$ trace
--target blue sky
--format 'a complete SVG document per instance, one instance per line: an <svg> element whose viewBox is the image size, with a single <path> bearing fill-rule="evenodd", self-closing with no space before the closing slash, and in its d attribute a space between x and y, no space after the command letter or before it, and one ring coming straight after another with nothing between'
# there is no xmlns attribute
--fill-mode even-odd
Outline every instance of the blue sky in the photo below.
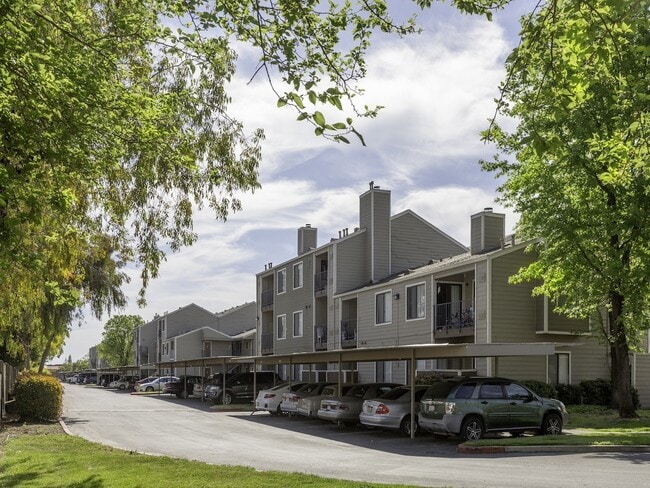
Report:
<svg viewBox="0 0 650 488"><path fill-rule="evenodd" d="M266 132L259 180L263 188L252 194L241 195L243 210L231 216L226 223L216 221L207 210L197 214L194 227L200 238L194 246L168 256L160 269L160 277L148 286L146 308L139 308L136 303L139 287L138 268L131 267L132 283L125 288L130 304L117 314L140 314L146 321L193 302L215 313L255 299L255 276L269 261L278 264L296 255L296 230L307 222L318 229L318 245L322 245L344 228L358 226L358 198L370 181L392 192L392 214L409 208L464 244L469 244L469 216L489 206L506 213L506 232L512 231L517 216L494 201L498 183L492 174L482 172L477 161L491 158L495 150L478 139L494 112L499 83L504 77L503 61L518 41L518 18L535 4L529 0L519 0L488 22L483 18L462 15L449 6L439 4L417 15L423 33L406 38L376 38L367 56L368 76L362 83L365 93L362 104L386 106L377 118L356 124L368 146L338 144L315 137L312 126L296 121L295 111L277 108L275 96L262 76L247 84L252 73L242 68L230 87L232 113L251 130L261 126ZM73 325L62 356L51 362L59 362L71 355L75 361L86 355L90 347L100 342L104 324L88 315L81 325ZM239 54L242 67L258 57L255 52L243 45ZM411 5L404 0L393 0L392 5Z"/></svg>

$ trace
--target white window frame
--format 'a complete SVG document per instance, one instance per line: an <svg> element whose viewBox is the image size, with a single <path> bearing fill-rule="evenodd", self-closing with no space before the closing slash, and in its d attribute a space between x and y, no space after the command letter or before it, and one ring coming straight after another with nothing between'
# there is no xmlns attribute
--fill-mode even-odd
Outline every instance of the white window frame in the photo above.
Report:
<svg viewBox="0 0 650 488"><path fill-rule="evenodd" d="M392 290L387 290L375 293L374 304L374 320L375 326L387 325L392 323ZM377 301L379 295L385 295L384 308L385 322L378 322L377 320L378 316Z"/></svg>
<svg viewBox="0 0 650 488"><path fill-rule="evenodd" d="M300 262L293 265L293 289L298 289L303 287L304 283L303 262ZM296 277L300 278L296 284Z"/></svg>
<svg viewBox="0 0 650 488"><path fill-rule="evenodd" d="M281 314L276 317L276 339L279 340L285 340L286 338L286 314ZM283 334L281 336L280 333L282 329ZM280 320L282 323L282 328L280 325Z"/></svg>
<svg viewBox="0 0 650 488"><path fill-rule="evenodd" d="M569 351L562 351L548 356L547 363L547 382L551 384L571 384L572 378L572 353ZM567 368L567 383L559 383L559 378L551 378L551 369L549 361L556 361L556 365L559 366L558 356L563 356L567 357L568 361ZM555 372L554 372L556 376L559 376L559 368L558 366Z"/></svg>
<svg viewBox="0 0 650 488"><path fill-rule="evenodd" d="M303 312L301 311L295 311L297 312L293 312L293 337L302 337L303 335L304 327ZM299 318L298 327L298 335L296 332L296 320L297 316Z"/></svg>
<svg viewBox="0 0 650 488"><path fill-rule="evenodd" d="M422 282L406 286L405 291L405 320L408 321L421 320L426 319L426 282ZM422 296L416 298L419 298L417 305L417 311L416 309L417 316L409 318L409 291L414 288L416 291L419 286L423 287Z"/></svg>
<svg viewBox="0 0 650 488"><path fill-rule="evenodd" d="M278 270L276 274L277 288L277 294L279 295L285 293L287 289L286 274L286 268L281 268L283 269ZM282 280L281 281L280 276L282 276ZM282 283L282 287L280 286Z"/></svg>

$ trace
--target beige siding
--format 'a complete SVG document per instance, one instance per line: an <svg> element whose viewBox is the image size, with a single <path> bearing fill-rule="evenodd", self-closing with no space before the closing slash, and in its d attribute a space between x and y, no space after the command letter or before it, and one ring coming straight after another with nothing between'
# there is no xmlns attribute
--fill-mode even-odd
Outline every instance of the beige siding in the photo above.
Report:
<svg viewBox="0 0 650 488"><path fill-rule="evenodd" d="M639 393L639 397L642 408L650 408L650 355L646 354L635 354L634 357L636 374L634 380L634 384Z"/></svg>
<svg viewBox="0 0 650 488"><path fill-rule="evenodd" d="M488 289L489 281L487 278L487 262L483 261L476 264L475 273L476 278L475 283L475 335L477 343L486 343L491 342L488 337L487 330L487 311Z"/></svg>
<svg viewBox="0 0 650 488"><path fill-rule="evenodd" d="M470 245L472 254L476 254L481 252L482 248L482 220L480 216L476 216L471 219L471 230L470 228L471 236L471 241Z"/></svg>
<svg viewBox="0 0 650 488"><path fill-rule="evenodd" d="M570 347L566 349L571 353L571 384L577 384L584 380L588 380L600 378L606 379L610 379L610 373L609 362L607 354L607 347L601 344L594 338L582 337L578 338L556 337L552 336L548 339L552 341L556 340L564 342L574 342L581 345L574 347Z"/></svg>
<svg viewBox="0 0 650 488"><path fill-rule="evenodd" d="M166 314L164 317L166 321L166 337L168 338L206 326L216 328L217 324L217 319L216 315L205 309L194 304L191 304L176 311Z"/></svg>
<svg viewBox="0 0 650 488"><path fill-rule="evenodd" d="M535 356L531 357L504 357L496 358L494 362L495 366L494 373L495 376L501 376L519 380L531 380L546 381L546 356Z"/></svg>
<svg viewBox="0 0 650 488"><path fill-rule="evenodd" d="M414 268L428 263L431 259L438 260L466 252L464 248L434 227L430 225L411 212L406 212L392 219L391 228L391 255L392 273L396 273L410 268Z"/></svg>
<svg viewBox="0 0 650 488"><path fill-rule="evenodd" d="M242 306L236 307L231 310L222 312L218 316L218 324L216 329L229 335L234 335L252 329L256 327L256 320L257 312L255 302L251 302Z"/></svg>
<svg viewBox="0 0 650 488"><path fill-rule="evenodd" d="M529 283L513 285L507 281L513 275L523 266L532 262L532 256L525 253L520 249L492 259L492 295L491 299L492 319L492 342L503 342L507 343L518 342L534 342L539 340L536 334L536 306L532 294L533 285Z"/></svg>
<svg viewBox="0 0 650 488"><path fill-rule="evenodd" d="M335 244L335 251L336 257L335 261L330 261L330 271L332 267L332 262L336 266L335 270L336 276L336 288L333 293L340 293L367 284L370 278L367 262L366 245L369 237L365 232L340 241Z"/></svg>
<svg viewBox="0 0 650 488"><path fill-rule="evenodd" d="M373 241L372 245L373 253L371 256L372 262L371 269L372 279L376 281L384 278L391 274L390 257L391 257L390 242L391 233L390 206L390 194L385 195L376 191L374 196L375 200L374 217L372 237Z"/></svg>

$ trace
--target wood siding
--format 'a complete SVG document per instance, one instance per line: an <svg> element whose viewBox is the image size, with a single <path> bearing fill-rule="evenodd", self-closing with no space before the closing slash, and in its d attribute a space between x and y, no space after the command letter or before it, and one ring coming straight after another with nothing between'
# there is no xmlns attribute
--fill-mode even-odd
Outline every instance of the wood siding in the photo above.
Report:
<svg viewBox="0 0 650 488"><path fill-rule="evenodd" d="M228 335L235 335L248 330L256 328L256 319L257 315L256 304L255 302L251 302L244 305L223 312L218 315L218 324L216 329Z"/></svg>
<svg viewBox="0 0 650 488"><path fill-rule="evenodd" d="M405 212L392 219L391 228L391 262L392 268L391 273L396 273L411 268L415 268L427 264L431 259L438 260L463 253L467 250L434 227L428 224L412 212Z"/></svg>
<svg viewBox="0 0 650 488"><path fill-rule="evenodd" d="M650 354L635 354L634 357L636 375L634 379L634 384L639 393L639 397L642 408L650 408Z"/></svg>
<svg viewBox="0 0 650 488"><path fill-rule="evenodd" d="M336 242L334 251L335 255L335 260L329 262L330 271L334 263L336 276L334 294L341 293L367 284L370 278L370 272L368 266L368 261L366 250L368 234L364 232L352 236L346 239Z"/></svg>
<svg viewBox="0 0 650 488"><path fill-rule="evenodd" d="M217 328L217 319L216 315L194 304L191 304L176 311L169 313L162 317L166 320L166 338L171 338L177 335L207 326L208 327Z"/></svg>

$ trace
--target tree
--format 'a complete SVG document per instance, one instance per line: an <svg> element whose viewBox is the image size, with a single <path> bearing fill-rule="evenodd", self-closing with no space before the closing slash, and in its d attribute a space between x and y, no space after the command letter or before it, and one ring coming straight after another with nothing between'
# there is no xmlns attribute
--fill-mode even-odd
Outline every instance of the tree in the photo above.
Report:
<svg viewBox="0 0 650 488"><path fill-rule="evenodd" d="M133 361L134 357L134 344L135 332L138 327L144 324L144 320L140 316L132 315L118 315L113 317L106 322L102 336L102 341L99 345L98 350L102 357L113 367L130 365Z"/></svg>
<svg viewBox="0 0 650 488"><path fill-rule="evenodd" d="M496 142L500 150L517 158L512 160L498 156L483 166L508 178L501 188L503 201L521 214L517 231L527 236L542 237L534 247L539 259L520 271L512 280L542 280L534 292L557 299L559 312L578 318L604 317L598 328L610 349L613 402L622 418L636 415L631 392L630 352L640 345L642 334L650 324L650 162L648 151L648 89L650 85L648 55L648 11L644 2L615 0L552 0L522 21L522 42L507 60L507 77L498 106L500 113L515 118L518 127L509 133L495 124L485 133L485 138Z"/></svg>

